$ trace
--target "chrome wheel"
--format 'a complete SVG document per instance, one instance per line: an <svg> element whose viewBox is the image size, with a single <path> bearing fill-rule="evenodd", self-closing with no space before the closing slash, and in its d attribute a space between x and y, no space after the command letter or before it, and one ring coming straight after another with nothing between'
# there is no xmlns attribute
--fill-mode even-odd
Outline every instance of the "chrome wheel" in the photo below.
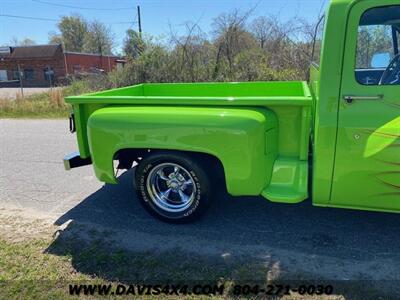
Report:
<svg viewBox="0 0 400 300"><path fill-rule="evenodd" d="M174 163L164 163L156 166L149 172L146 183L146 189L153 203L163 210L170 212L180 212L185 210L191 206L195 198L197 188L194 180L191 174L186 169L179 165Z"/></svg>

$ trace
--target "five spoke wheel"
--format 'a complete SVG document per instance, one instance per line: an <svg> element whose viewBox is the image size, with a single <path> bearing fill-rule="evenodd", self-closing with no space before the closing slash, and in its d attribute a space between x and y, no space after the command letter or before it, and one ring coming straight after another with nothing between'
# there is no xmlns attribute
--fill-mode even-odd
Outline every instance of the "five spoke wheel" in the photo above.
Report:
<svg viewBox="0 0 400 300"><path fill-rule="evenodd" d="M180 212L185 210L191 206L196 194L196 186L192 175L183 167L174 163L164 163L156 166L151 170L147 178L146 187L152 201L160 208L169 212Z"/></svg>
<svg viewBox="0 0 400 300"><path fill-rule="evenodd" d="M209 162L206 157L202 157L182 152L155 150L146 155L139 163L135 172L135 184L139 201L149 213L163 221L171 223L187 223L192 222L200 218L211 204L211 183L209 179L215 173L208 168Z"/></svg>

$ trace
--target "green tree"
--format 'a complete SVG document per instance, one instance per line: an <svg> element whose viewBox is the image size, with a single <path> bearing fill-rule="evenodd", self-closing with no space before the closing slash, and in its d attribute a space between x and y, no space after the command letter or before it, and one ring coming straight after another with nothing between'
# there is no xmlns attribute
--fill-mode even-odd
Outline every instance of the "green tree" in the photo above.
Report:
<svg viewBox="0 0 400 300"><path fill-rule="evenodd" d="M52 44L63 44L63 41L62 36L54 31L53 31L49 33L49 43Z"/></svg>
<svg viewBox="0 0 400 300"><path fill-rule="evenodd" d="M114 45L114 37L111 31L110 27L108 27L104 24L99 21L94 21L89 24L87 32L85 36L85 42L83 46L84 51L91 53L94 53L104 55L112 54L112 49Z"/></svg>
<svg viewBox="0 0 400 300"><path fill-rule="evenodd" d="M134 30L130 29L129 28L126 32L126 37L123 42L123 51L126 56L133 58L138 58L141 53L143 52L144 48L144 44L142 38L138 32Z"/></svg>
<svg viewBox="0 0 400 300"><path fill-rule="evenodd" d="M60 32L60 35L54 34L50 36L50 41L52 43L61 41L66 51L83 52L84 48L85 41L88 33L88 24L86 20L82 16L78 15L74 15L72 16L64 16L58 24L58 28Z"/></svg>
<svg viewBox="0 0 400 300"><path fill-rule="evenodd" d="M14 46L25 46L36 45L36 42L33 40L29 38L25 38L21 40L19 40L15 37L13 37L10 42L11 45Z"/></svg>
<svg viewBox="0 0 400 300"><path fill-rule="evenodd" d="M29 38L25 38L19 42L20 47L21 46L25 46L36 45L36 42L33 40Z"/></svg>

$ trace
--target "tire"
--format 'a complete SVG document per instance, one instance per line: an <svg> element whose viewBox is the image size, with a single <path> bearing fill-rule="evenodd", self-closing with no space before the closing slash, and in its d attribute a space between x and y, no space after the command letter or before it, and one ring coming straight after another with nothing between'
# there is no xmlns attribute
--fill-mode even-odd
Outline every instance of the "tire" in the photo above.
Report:
<svg viewBox="0 0 400 300"><path fill-rule="evenodd" d="M135 181L136 191L140 202L145 209L153 216L165 222L172 223L190 223L200 218L210 205L211 201L210 196L210 179L207 175L207 162L204 162L205 167L200 166L199 161L187 154L175 152L159 151L151 153L140 161L135 173Z"/></svg>

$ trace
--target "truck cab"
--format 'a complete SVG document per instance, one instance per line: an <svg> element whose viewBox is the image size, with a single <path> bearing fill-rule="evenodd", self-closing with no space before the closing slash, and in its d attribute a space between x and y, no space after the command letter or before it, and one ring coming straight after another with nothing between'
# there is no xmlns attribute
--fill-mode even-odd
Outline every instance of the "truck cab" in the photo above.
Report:
<svg viewBox="0 0 400 300"><path fill-rule="evenodd" d="M310 84L314 97L313 151L312 160L313 173L312 187L313 201L314 205L387 211L400 211L400 146L399 142L400 132L400 63L399 48L400 26L400 1L381 1L367 0L355 1L333 0L320 26L325 25L320 62L312 64Z"/></svg>
<svg viewBox="0 0 400 300"><path fill-rule="evenodd" d="M77 134L79 152L64 159L66 169L92 164L99 180L114 184L118 182L113 165L116 161L120 170L135 167L134 180L138 198L146 210L161 220L178 223L190 222L201 216L213 200L216 190L223 185L232 196L261 196L270 201L295 204L310 198L315 206L348 208L400 213L400 4L399 0L332 0L316 29L313 56L308 82L199 83L191 84L144 84L101 92L65 98L73 107L71 127Z"/></svg>

